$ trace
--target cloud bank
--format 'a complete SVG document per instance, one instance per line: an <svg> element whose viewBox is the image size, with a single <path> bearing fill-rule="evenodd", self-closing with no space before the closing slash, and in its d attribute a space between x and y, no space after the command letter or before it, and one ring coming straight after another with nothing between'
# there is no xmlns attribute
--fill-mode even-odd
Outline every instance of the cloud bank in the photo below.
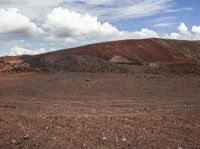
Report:
<svg viewBox="0 0 200 149"><path fill-rule="evenodd" d="M30 21L30 19L20 13L19 13L17 8L12 8L14 9L10 9L4 10L6 9L0 9L0 34L7 34L24 35L35 35L44 34L44 32L41 28L37 27L37 25Z"/></svg>
<svg viewBox="0 0 200 149"><path fill-rule="evenodd" d="M200 26L195 26L197 25L192 26L191 30L189 30L187 26L186 27L185 23L182 22L178 27L178 31L180 32L175 32L168 34L163 37L161 35L161 38L167 38L174 39L189 40L200 40Z"/></svg>
<svg viewBox="0 0 200 149"><path fill-rule="evenodd" d="M49 32L50 36L54 36L50 39L62 39L66 42L78 42L83 41L98 42L103 41L114 40L132 38L142 38L155 37L159 37L157 33L153 31L146 28L142 29L141 30L141 31L130 32L126 31L120 31L114 26L107 22L103 23L99 22L97 17L93 17L88 14L83 14L83 15L76 12L71 11L67 9L64 9L60 7L55 9L50 13L47 16L47 20L45 24L45 28L49 29Z"/></svg>
<svg viewBox="0 0 200 149"><path fill-rule="evenodd" d="M46 51L46 50L42 48L34 50L24 48L18 47L14 47L9 50L10 51L9 55L13 56L24 55L35 55L43 53L47 52Z"/></svg>

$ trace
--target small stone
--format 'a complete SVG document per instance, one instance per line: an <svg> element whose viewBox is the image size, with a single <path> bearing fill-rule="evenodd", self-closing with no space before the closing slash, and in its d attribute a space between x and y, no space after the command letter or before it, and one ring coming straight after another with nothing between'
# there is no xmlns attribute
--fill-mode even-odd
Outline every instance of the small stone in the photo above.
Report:
<svg viewBox="0 0 200 149"><path fill-rule="evenodd" d="M30 138L28 134L27 134L22 138L27 139L29 139Z"/></svg>
<svg viewBox="0 0 200 149"><path fill-rule="evenodd" d="M107 140L107 138L105 137L103 137L103 140Z"/></svg>
<svg viewBox="0 0 200 149"><path fill-rule="evenodd" d="M88 82L91 80L88 78L86 78L85 81Z"/></svg>
<svg viewBox="0 0 200 149"><path fill-rule="evenodd" d="M12 142L13 144L16 143L16 140L13 139Z"/></svg>
<svg viewBox="0 0 200 149"><path fill-rule="evenodd" d="M127 139L128 138L123 138L123 141L126 141Z"/></svg>
<svg viewBox="0 0 200 149"><path fill-rule="evenodd" d="M146 77L148 78L155 78L157 77L153 75L149 75L149 76Z"/></svg>
<svg viewBox="0 0 200 149"><path fill-rule="evenodd" d="M118 138L116 138L115 142L119 142Z"/></svg>

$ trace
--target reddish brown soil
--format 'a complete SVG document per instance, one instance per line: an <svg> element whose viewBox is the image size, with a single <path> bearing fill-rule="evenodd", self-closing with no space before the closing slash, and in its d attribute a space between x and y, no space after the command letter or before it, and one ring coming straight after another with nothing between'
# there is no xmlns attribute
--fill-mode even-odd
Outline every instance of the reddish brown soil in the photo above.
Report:
<svg viewBox="0 0 200 149"><path fill-rule="evenodd" d="M146 39L144 40L130 40L102 43L71 49L34 56L4 57L0 59L0 72L5 72L0 74L0 149L50 149L48 148L71 149L134 149L151 148L182 149L189 148L200 149L200 67L198 63L200 62L200 42L153 39ZM119 56L141 61L144 65L120 65L107 61L116 56ZM45 72L58 72L56 73L43 73Z"/></svg>
<svg viewBox="0 0 200 149"><path fill-rule="evenodd" d="M88 73L62 73L48 74L44 73L26 74L0 74L0 149L17 149L30 148L34 149L55 148L66 148L73 149L88 148L111 149L166 148L176 149L195 148L200 148L200 80L199 75L185 75L179 76L172 74L165 74L153 75L148 73L144 73L145 67L134 67L134 74L122 74L106 73L102 74Z"/></svg>

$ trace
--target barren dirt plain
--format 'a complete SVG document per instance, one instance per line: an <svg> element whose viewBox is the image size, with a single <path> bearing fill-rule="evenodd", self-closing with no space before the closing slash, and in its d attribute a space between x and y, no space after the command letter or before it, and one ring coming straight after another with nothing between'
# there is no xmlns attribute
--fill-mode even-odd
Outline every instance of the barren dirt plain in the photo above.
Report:
<svg viewBox="0 0 200 149"><path fill-rule="evenodd" d="M120 73L87 73L75 72L53 73L22 73L18 74L4 73L0 74L0 149L90 149L151 149L156 149L160 148L167 149L200 149L200 76L196 74L189 74L183 75L158 73L160 74L153 74L143 71L142 66L138 66L132 74Z"/></svg>
<svg viewBox="0 0 200 149"><path fill-rule="evenodd" d="M29 55L10 57L8 56L0 58L0 149L200 149L200 47L200 41L191 41L155 39L145 39L143 40L130 40L118 41L94 44L76 48L57 51L34 56Z"/></svg>

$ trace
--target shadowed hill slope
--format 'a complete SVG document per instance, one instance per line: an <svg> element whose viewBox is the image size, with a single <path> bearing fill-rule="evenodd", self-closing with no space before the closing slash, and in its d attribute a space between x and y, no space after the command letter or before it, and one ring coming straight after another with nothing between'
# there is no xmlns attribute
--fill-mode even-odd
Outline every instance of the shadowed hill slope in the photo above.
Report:
<svg viewBox="0 0 200 149"><path fill-rule="evenodd" d="M181 53L186 56L186 57L191 59L199 63L200 61L200 41L186 41L182 40L178 41L172 40L160 40L158 41L166 47L169 47L171 50L180 52Z"/></svg>

